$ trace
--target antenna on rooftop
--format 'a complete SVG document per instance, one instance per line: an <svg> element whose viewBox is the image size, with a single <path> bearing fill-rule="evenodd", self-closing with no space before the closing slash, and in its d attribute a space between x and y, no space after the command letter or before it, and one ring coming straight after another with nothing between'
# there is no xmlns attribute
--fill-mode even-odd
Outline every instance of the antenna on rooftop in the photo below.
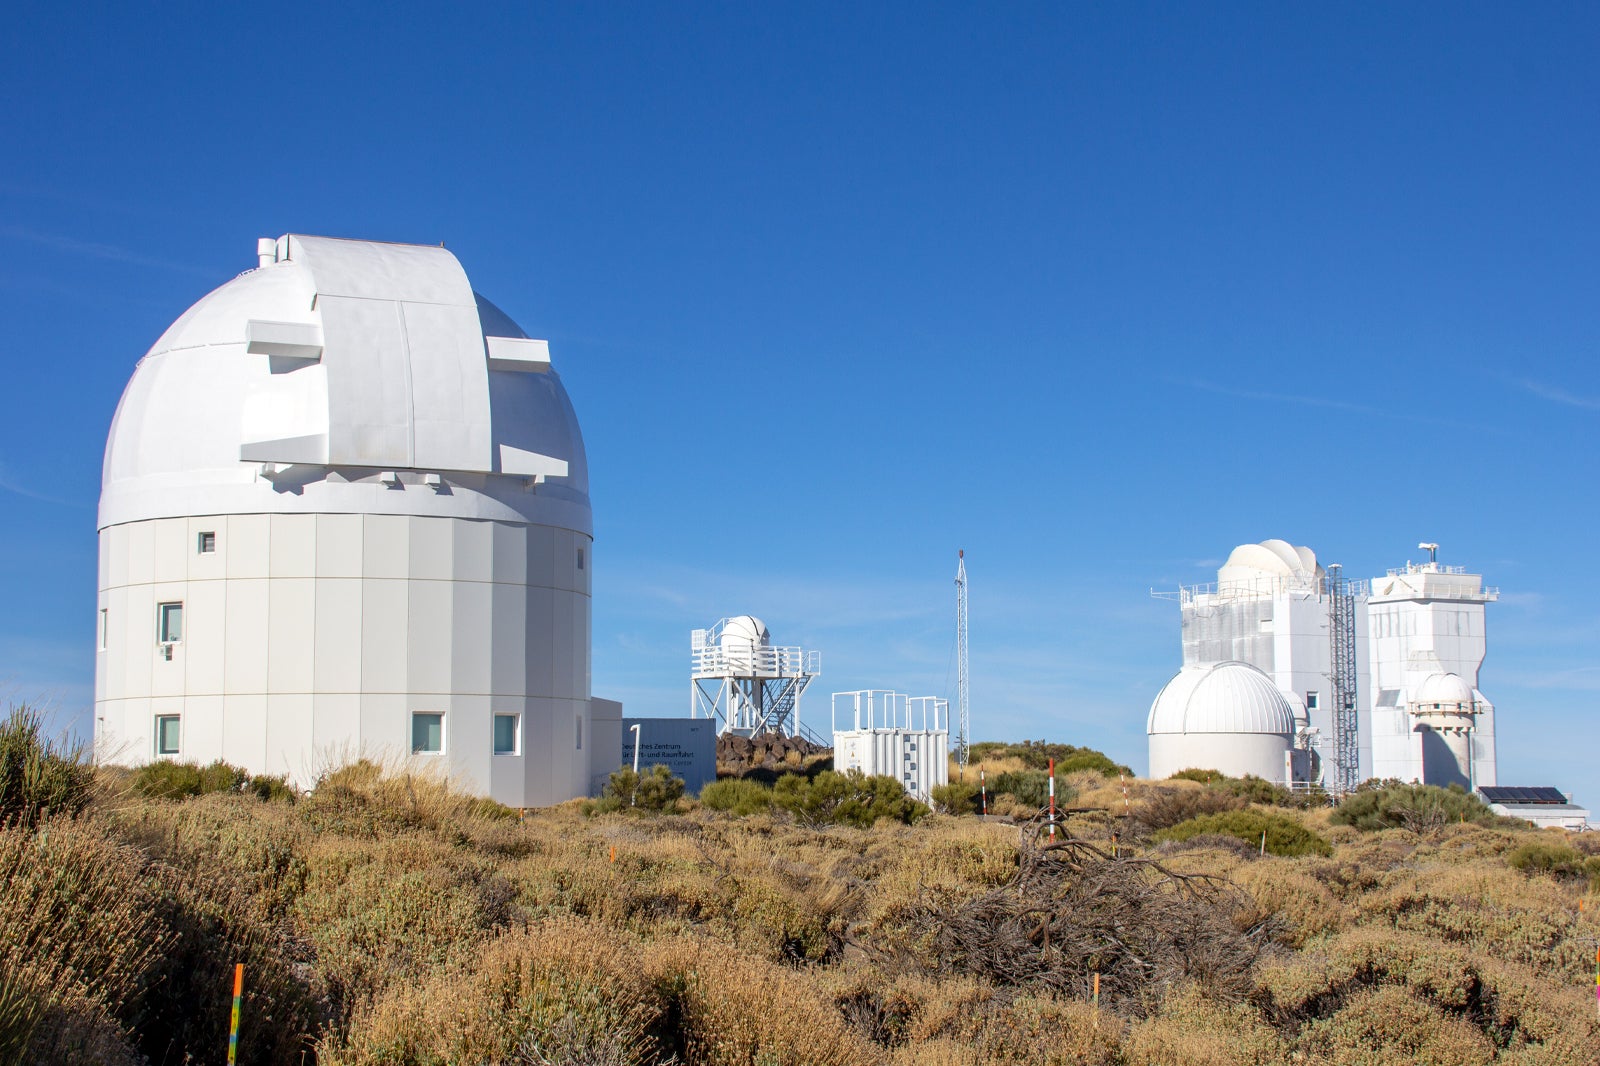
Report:
<svg viewBox="0 0 1600 1066"><path fill-rule="evenodd" d="M1437 551L1439 547L1439 543L1427 542L1423 542L1418 545L1419 550L1427 550L1430 556L1429 563L1436 563Z"/></svg>

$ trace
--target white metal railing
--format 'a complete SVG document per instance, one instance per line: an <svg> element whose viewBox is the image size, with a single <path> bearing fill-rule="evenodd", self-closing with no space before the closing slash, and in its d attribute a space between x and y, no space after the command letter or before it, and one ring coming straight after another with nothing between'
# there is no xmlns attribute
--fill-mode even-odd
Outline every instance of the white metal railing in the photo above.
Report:
<svg viewBox="0 0 1600 1066"><path fill-rule="evenodd" d="M792 677L820 673L820 651L806 651L798 646L781 647L750 642L731 642L727 645L705 639L706 630L695 630L691 650L693 676L697 678L736 677Z"/></svg>
<svg viewBox="0 0 1600 1066"><path fill-rule="evenodd" d="M832 695L833 730L838 731L896 730L924 732L949 732L949 700L937 697L912 697L889 690L868 690L837 692ZM841 712L850 722L841 730Z"/></svg>

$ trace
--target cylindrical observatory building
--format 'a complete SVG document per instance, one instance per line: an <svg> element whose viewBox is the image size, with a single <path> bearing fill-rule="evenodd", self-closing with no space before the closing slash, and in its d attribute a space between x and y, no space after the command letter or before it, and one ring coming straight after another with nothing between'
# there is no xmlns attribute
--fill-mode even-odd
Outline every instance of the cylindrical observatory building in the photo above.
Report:
<svg viewBox="0 0 1600 1066"><path fill-rule="evenodd" d="M258 265L204 297L175 322L138 363L113 419L105 456L99 515L99 603L95 734L100 759L135 764L159 758L230 763L310 784L322 770L356 758L411 759L447 772L464 787L513 806L538 806L582 795L619 761L619 706L590 698L591 515L584 448L574 411L542 341L534 340L472 288L456 257L444 249L291 235L257 244Z"/></svg>

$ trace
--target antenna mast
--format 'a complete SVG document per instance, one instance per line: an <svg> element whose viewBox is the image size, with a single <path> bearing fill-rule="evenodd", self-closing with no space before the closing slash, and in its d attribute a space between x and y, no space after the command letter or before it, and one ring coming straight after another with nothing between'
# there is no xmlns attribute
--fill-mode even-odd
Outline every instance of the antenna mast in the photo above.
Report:
<svg viewBox="0 0 1600 1066"><path fill-rule="evenodd" d="M958 708L959 716L956 757L962 780L968 760L969 736L968 647L968 617L967 580L964 562L964 550L958 550L958 568L955 582L957 589L957 618Z"/></svg>

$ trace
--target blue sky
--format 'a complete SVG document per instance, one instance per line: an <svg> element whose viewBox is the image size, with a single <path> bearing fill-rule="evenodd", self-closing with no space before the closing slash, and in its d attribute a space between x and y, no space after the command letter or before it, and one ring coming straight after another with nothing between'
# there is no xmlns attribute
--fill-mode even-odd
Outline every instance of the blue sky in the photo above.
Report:
<svg viewBox="0 0 1600 1066"><path fill-rule="evenodd" d="M1500 586L1481 685L1499 707L1501 782L1558 785L1600 804L1600 573L1594 565L1600 402L1597 213L1600 12L1585 5L1006 5L998 12L935 4L254 5L27 5L14 9L0 51L0 300L8 381L0 437L0 691L86 724L92 692L96 501L103 435L133 364L167 324L204 293L252 264L255 238L289 232L449 244L479 289L550 344L588 439L596 515L595 690L647 715L687 709L688 632L732 613L761 614L778 640L823 651L816 719L830 691L868 687L953 696L955 550L969 554L974 737L1045 737L1095 746L1142 767L1148 702L1179 663L1177 609L1148 591L1208 579L1233 544L1282 536L1366 576L1416 557L1419 539Z"/></svg>

